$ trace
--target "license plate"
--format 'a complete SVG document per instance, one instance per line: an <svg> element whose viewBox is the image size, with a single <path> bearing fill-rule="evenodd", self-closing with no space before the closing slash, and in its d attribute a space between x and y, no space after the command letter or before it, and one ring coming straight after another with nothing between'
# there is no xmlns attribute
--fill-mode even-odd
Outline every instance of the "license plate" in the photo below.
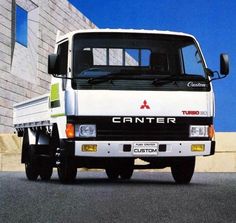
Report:
<svg viewBox="0 0 236 223"><path fill-rule="evenodd" d="M153 156L151 155L156 156L158 152L158 143L135 143L133 149L133 154L135 155L139 155L144 156L146 155L151 156Z"/></svg>

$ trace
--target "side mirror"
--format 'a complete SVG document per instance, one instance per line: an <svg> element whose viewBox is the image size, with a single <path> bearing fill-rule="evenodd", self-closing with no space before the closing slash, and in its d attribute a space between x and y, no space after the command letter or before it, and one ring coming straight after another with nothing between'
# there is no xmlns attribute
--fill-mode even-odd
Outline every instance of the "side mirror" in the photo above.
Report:
<svg viewBox="0 0 236 223"><path fill-rule="evenodd" d="M228 54L220 54L220 73L224 75L228 75L229 73L229 58Z"/></svg>
<svg viewBox="0 0 236 223"><path fill-rule="evenodd" d="M49 55L48 56L48 73L51 74L59 74L60 70L59 61L59 55L57 54L51 54Z"/></svg>

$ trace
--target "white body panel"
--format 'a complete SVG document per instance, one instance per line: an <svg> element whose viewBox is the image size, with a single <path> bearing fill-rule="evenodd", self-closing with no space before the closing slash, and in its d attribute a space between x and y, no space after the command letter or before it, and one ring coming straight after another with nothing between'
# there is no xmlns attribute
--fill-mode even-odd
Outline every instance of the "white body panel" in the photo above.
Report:
<svg viewBox="0 0 236 223"><path fill-rule="evenodd" d="M185 116L182 111L200 111L199 116L206 117L213 116L212 100L211 96L211 92L169 91L122 91L100 90L92 91L94 90L80 90L77 97L78 99L77 109L75 109L75 114L83 116L93 116L91 115L100 116L168 116ZM150 107L150 109L141 109L141 104L142 106L145 99ZM192 117L197 115L186 115Z"/></svg>
<svg viewBox="0 0 236 223"><path fill-rule="evenodd" d="M22 102L14 105L13 108L13 123L14 127L18 128L25 127L48 125L50 122L49 98L49 97L48 93L44 95L28 100Z"/></svg>

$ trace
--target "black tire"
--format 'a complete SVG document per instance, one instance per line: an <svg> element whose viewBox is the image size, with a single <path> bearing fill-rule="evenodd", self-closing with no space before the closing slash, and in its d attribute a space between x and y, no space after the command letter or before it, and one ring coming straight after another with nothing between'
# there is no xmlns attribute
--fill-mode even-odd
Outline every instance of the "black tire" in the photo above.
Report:
<svg viewBox="0 0 236 223"><path fill-rule="evenodd" d="M195 157L185 157L183 158L179 158L171 167L171 169L172 175L174 179L177 184L189 184L193 175L195 166Z"/></svg>
<svg viewBox="0 0 236 223"><path fill-rule="evenodd" d="M34 181L37 180L37 179L39 175L39 170L37 165L29 162L27 163L25 163L25 172L28 180Z"/></svg>
<svg viewBox="0 0 236 223"><path fill-rule="evenodd" d="M125 170L122 170L120 174L121 179L126 180L132 179L131 178L133 174L134 169L133 168L129 168Z"/></svg>
<svg viewBox="0 0 236 223"><path fill-rule="evenodd" d="M134 160L123 160L125 161L121 162L120 172L119 174L121 178L121 179L126 180L127 180L131 179L134 169Z"/></svg>
<svg viewBox="0 0 236 223"><path fill-rule="evenodd" d="M53 172L53 168L51 164L47 162L43 162L41 165L39 173L41 180L46 181L50 180Z"/></svg>
<svg viewBox="0 0 236 223"><path fill-rule="evenodd" d="M118 168L110 166L111 167L108 167L105 169L108 179L113 181L118 179L119 175L119 171Z"/></svg>
<svg viewBox="0 0 236 223"><path fill-rule="evenodd" d="M77 173L77 167L68 162L67 163L63 163L59 165L57 169L58 173L59 180L63 183L65 184L72 183L75 181Z"/></svg>

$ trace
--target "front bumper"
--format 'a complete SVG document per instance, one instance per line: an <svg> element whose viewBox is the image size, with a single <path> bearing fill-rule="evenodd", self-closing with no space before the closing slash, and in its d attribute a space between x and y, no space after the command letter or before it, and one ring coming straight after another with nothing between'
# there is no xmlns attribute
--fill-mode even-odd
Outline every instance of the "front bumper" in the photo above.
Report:
<svg viewBox="0 0 236 223"><path fill-rule="evenodd" d="M215 141L109 141L74 141L75 148L74 153L75 151L75 156L86 157L131 157L135 158L148 157L175 157L198 156L204 156L213 155L215 151ZM156 143L158 146L158 150L157 154L153 155L144 154L142 155L138 155L134 154L134 143ZM97 145L97 152L86 152L82 151L82 146L87 144ZM204 151L200 151L196 152L191 150L191 146L194 144L200 144L205 145ZM123 145L130 145L130 151L125 150ZM165 145L165 151L162 150L160 145Z"/></svg>

